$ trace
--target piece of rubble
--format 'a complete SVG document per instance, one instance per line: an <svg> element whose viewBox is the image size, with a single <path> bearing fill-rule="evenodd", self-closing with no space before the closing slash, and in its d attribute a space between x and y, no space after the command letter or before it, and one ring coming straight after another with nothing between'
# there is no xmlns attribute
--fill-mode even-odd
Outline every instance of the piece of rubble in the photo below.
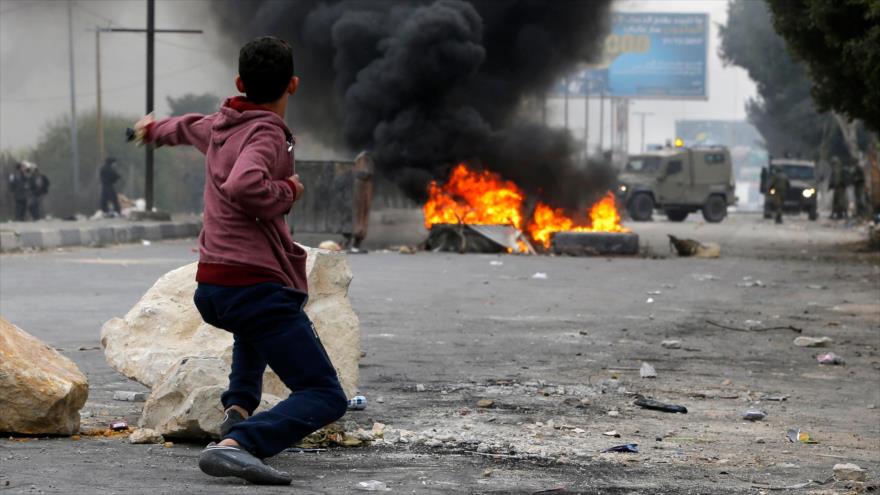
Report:
<svg viewBox="0 0 880 495"><path fill-rule="evenodd" d="M196 378L198 386L180 383L186 391L176 394L169 392L151 403L149 399L145 408L150 407L149 421L141 425L151 427L168 436L190 436L198 438L214 435L213 430L201 430L199 424L214 428L223 418L216 392L226 388L231 360L232 335L204 323L192 301L195 288L196 262L167 273L158 280L124 318L113 318L103 326L101 343L108 363L123 374L153 389L150 400L163 381ZM352 276L344 254L308 248L307 270L310 296L305 309L331 358L347 397L353 397L357 393L358 364L360 357L360 334L358 320L351 307L348 297L348 289ZM193 369L174 379L168 371L189 358L218 360L209 366L204 363L199 364L213 375L205 376ZM291 393L270 369L264 374L263 392L274 401ZM160 419L159 411L173 415ZM174 430L165 431L158 425L166 425ZM193 411L192 416L187 418L187 410ZM205 399L211 404L200 404ZM202 414L214 415L210 419Z"/></svg>
<svg viewBox="0 0 880 495"><path fill-rule="evenodd" d="M767 415L765 412L757 410L748 410L742 414L742 419L750 421L759 421L765 419Z"/></svg>
<svg viewBox="0 0 880 495"><path fill-rule="evenodd" d="M682 345L680 341L678 340L665 340L661 342L661 346L664 348L669 349L680 349Z"/></svg>
<svg viewBox="0 0 880 495"><path fill-rule="evenodd" d="M620 438L621 435L615 430L611 430L609 431L603 432L603 435L611 437Z"/></svg>
<svg viewBox="0 0 880 495"><path fill-rule="evenodd" d="M342 251L342 247L336 242L332 240L326 240L321 242L317 248L332 251Z"/></svg>
<svg viewBox="0 0 880 495"><path fill-rule="evenodd" d="M417 384L416 387L415 386L417 392L424 392L426 389L424 385L422 384Z"/></svg>
<svg viewBox="0 0 880 495"><path fill-rule="evenodd" d="M163 436L155 430L147 428L137 428L129 436L129 442L132 444L161 444L165 441Z"/></svg>
<svg viewBox="0 0 880 495"><path fill-rule="evenodd" d="M844 481L865 481L866 479L867 472L856 464L848 463L842 463L840 464L834 464L833 469L834 475L837 480Z"/></svg>
<svg viewBox="0 0 880 495"><path fill-rule="evenodd" d="M148 394L145 392L121 391L115 391L113 395L113 399L118 401L141 402L146 401Z"/></svg>
<svg viewBox="0 0 880 495"><path fill-rule="evenodd" d="M481 399L476 402L477 407L482 408L490 408L494 407L495 403L493 400L487 399Z"/></svg>
<svg viewBox="0 0 880 495"><path fill-rule="evenodd" d="M0 316L0 412L0 432L34 435L42 434L71 435L80 431L80 410L88 398L88 381L72 361Z"/></svg>
<svg viewBox="0 0 880 495"><path fill-rule="evenodd" d="M819 364L826 365L840 365L845 364L844 359L840 356L832 352L828 352L830 353L821 354L816 357Z"/></svg>
<svg viewBox="0 0 880 495"><path fill-rule="evenodd" d="M833 343L832 339L826 336L821 337L817 337L799 336L794 339L793 344L799 347L826 347Z"/></svg>
<svg viewBox="0 0 880 495"><path fill-rule="evenodd" d="M657 374L656 369L650 364L644 361L641 365L639 372L641 378L656 378Z"/></svg>

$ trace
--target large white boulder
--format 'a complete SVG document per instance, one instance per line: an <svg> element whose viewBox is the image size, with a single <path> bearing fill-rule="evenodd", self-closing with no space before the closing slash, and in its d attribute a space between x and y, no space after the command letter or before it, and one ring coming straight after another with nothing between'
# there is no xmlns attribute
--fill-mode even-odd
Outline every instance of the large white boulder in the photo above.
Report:
<svg viewBox="0 0 880 495"><path fill-rule="evenodd" d="M0 316L0 432L24 434L51 434L70 435L78 432L80 425L80 410L88 398L88 381L72 361Z"/></svg>
<svg viewBox="0 0 880 495"><path fill-rule="evenodd" d="M154 429L166 436L195 437L215 434L223 416L219 400L220 395L227 385L231 359L232 335L203 322L193 302L197 264L193 263L169 272L159 279L124 317L110 319L102 328L102 343L108 363L123 374L151 388L152 392L145 405L141 426ZM310 295L305 310L311 319L336 369L345 392L350 397L356 394L360 353L359 323L348 299L348 289L352 276L344 254L309 248L307 268ZM291 393L272 371L267 369L264 379L264 405L272 404Z"/></svg>

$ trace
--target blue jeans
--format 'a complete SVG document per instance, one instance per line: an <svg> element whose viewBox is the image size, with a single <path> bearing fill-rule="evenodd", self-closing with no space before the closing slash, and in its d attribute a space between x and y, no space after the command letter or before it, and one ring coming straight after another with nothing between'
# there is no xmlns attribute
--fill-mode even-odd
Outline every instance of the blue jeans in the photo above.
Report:
<svg viewBox="0 0 880 495"><path fill-rule="evenodd" d="M232 427L227 437L235 440L245 449L260 458L270 457L293 445L309 434L342 417L346 413L347 399L341 387L335 370L308 317L303 310L308 296L275 283L263 283L250 286L238 287L199 284L193 300L205 322L232 333L234 338L229 388L221 397L224 409L236 404L251 413L260 405L263 375L267 364L293 392L270 410L261 412Z"/></svg>

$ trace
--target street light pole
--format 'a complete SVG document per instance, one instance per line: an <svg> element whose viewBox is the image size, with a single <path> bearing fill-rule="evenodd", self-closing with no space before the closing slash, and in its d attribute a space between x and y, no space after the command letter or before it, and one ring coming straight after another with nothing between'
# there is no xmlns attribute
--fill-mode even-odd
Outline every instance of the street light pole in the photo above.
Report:
<svg viewBox="0 0 880 495"><path fill-rule="evenodd" d="M147 19L146 40L147 44L146 63L146 115L150 114L153 110L154 104L154 46L155 24L155 0L147 0ZM154 205L154 190L153 179L154 165L153 161L154 155L154 150L152 145L148 143L145 147L145 193L146 211L149 212L153 211Z"/></svg>
<svg viewBox="0 0 880 495"><path fill-rule="evenodd" d="M96 128L98 165L103 164L104 158L104 136L103 129L102 106L101 74L100 49L100 37L101 29L97 28L95 34L96 71Z"/></svg>
<svg viewBox="0 0 880 495"><path fill-rule="evenodd" d="M74 56L74 50L72 24L72 6L73 2L68 2L69 57L70 95L70 128L72 172L74 199L74 205L77 204L79 189L79 161L78 138L76 107L75 73Z"/></svg>
<svg viewBox="0 0 880 495"><path fill-rule="evenodd" d="M645 117L653 115L653 113L645 112L632 112L636 115L640 117L641 123L640 121L641 147L641 152L643 153L646 151L645 146Z"/></svg>

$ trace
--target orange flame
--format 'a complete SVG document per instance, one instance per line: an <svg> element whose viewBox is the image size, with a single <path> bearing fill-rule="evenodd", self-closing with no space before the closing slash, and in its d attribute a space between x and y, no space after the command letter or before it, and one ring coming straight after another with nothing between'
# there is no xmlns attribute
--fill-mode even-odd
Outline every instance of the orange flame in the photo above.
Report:
<svg viewBox="0 0 880 495"><path fill-rule="evenodd" d="M459 164L453 170L447 182L442 185L432 182L429 186L429 197L423 208L426 229L438 223L458 223L511 225L521 230L525 229L534 241L539 242L545 247L549 247L553 233L561 231L601 232L628 232L621 225L613 194L609 192L589 209L589 224L581 224L566 215L562 209L553 208L542 202L538 201L529 222L524 222L522 210L525 194L515 183L503 179L497 174L491 172L470 170L465 164ZM523 245L520 251L526 251Z"/></svg>

